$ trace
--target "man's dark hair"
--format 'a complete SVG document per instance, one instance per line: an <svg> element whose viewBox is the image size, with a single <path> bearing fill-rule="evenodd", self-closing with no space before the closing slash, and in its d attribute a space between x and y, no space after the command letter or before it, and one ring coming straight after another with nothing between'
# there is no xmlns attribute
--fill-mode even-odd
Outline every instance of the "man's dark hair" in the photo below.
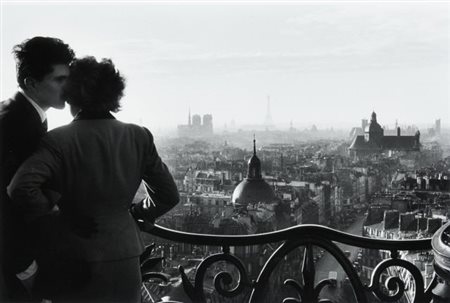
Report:
<svg viewBox="0 0 450 303"><path fill-rule="evenodd" d="M42 80L46 74L53 72L53 65L60 64L65 64L69 65L75 56L74 51L60 39L49 37L42 37L38 36L24 41L13 48L13 53L16 59L17 76L17 80L21 88L25 88L24 81L27 77L31 77L37 80Z"/></svg>
<svg viewBox="0 0 450 303"><path fill-rule="evenodd" d="M65 89L65 95L68 103L83 110L93 111L97 112L102 111L109 111L116 112L120 110L120 100L123 95L123 91L125 87L125 81L110 59L103 59L99 62L93 57L85 57L83 58L74 60L70 68L70 74Z"/></svg>

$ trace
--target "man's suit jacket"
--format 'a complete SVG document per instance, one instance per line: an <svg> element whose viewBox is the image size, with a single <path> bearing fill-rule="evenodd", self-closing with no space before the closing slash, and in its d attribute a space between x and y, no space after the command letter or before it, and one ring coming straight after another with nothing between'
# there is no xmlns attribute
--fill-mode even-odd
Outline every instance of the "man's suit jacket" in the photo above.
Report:
<svg viewBox="0 0 450 303"><path fill-rule="evenodd" d="M22 271L28 267L33 259L24 248L27 243L26 237L27 233L20 213L16 212L6 192L6 188L15 173L21 164L36 150L40 140L47 131L43 125L39 115L36 110L26 99L21 93L17 93L13 98L0 103L0 208L1 231L2 231L0 248L3 254L2 259L12 270L18 272Z"/></svg>
<svg viewBox="0 0 450 303"><path fill-rule="evenodd" d="M21 93L17 93L14 97L0 103L0 276L0 302L6 295L8 300L24 300L28 299L25 291L14 274L24 270L31 264L33 257L30 247L30 236L22 216L14 207L6 192L6 188L18 168L36 149L40 140L47 130L43 125L37 111Z"/></svg>
<svg viewBox="0 0 450 303"><path fill-rule="evenodd" d="M9 192L13 200L21 205L22 209L32 212L31 216L39 216L50 202L48 198L42 191L43 184L50 183L60 190L62 198L59 204L61 224L54 249L59 254L74 258L91 261L115 260L137 256L143 252L143 246L136 223L129 211L133 198L142 180L146 182L153 191L151 195L156 205L152 210L154 216L159 216L171 209L180 199L173 179L166 166L161 160L156 150L151 133L145 128L132 124L121 123L108 113L91 113L81 111L71 124L50 131L44 138L38 151L23 164L11 182ZM67 222L74 222L79 217L91 217L97 225L98 232L87 238L78 235Z"/></svg>

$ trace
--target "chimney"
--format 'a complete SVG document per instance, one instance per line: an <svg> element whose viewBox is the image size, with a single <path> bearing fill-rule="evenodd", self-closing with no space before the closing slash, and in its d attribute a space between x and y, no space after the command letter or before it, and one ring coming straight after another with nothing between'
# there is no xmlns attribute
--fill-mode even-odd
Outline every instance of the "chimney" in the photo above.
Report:
<svg viewBox="0 0 450 303"><path fill-rule="evenodd" d="M423 177L419 176L415 179L417 180L417 187L418 189L422 189L422 178Z"/></svg>
<svg viewBox="0 0 450 303"><path fill-rule="evenodd" d="M397 127L397 136L401 136L401 131L400 127Z"/></svg>
<svg viewBox="0 0 450 303"><path fill-rule="evenodd" d="M414 213L403 213L405 214L400 214L400 231L416 231L417 229L417 224L418 226L417 220Z"/></svg>
<svg viewBox="0 0 450 303"><path fill-rule="evenodd" d="M362 119L361 121L361 125L363 132L364 132L368 124L368 120L366 119Z"/></svg>
<svg viewBox="0 0 450 303"><path fill-rule="evenodd" d="M428 233L433 234L442 226L442 220L439 218L428 218L427 230Z"/></svg>
<svg viewBox="0 0 450 303"><path fill-rule="evenodd" d="M418 218L418 231L425 231L427 228L427 222L428 222L427 218L421 217L422 218Z"/></svg>
<svg viewBox="0 0 450 303"><path fill-rule="evenodd" d="M424 175L425 185L425 189L428 190L430 189L430 178L427 174L425 177Z"/></svg>
<svg viewBox="0 0 450 303"><path fill-rule="evenodd" d="M384 220L383 218L384 225L384 229L391 229L398 228L399 226L399 211L397 210L388 210L384 212Z"/></svg>

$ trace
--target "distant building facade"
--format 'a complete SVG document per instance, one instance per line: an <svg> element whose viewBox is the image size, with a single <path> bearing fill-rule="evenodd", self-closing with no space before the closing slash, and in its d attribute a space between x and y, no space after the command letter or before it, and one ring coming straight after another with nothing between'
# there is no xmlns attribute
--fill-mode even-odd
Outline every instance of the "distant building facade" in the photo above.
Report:
<svg viewBox="0 0 450 303"><path fill-rule="evenodd" d="M203 115L203 122L200 115L194 114L191 118L191 113L189 110L188 120L188 124L184 125L178 125L178 136L181 137L195 138L199 138L207 136L211 136L213 133L213 118L211 114L207 114Z"/></svg>
<svg viewBox="0 0 450 303"><path fill-rule="evenodd" d="M349 148L350 156L358 157L385 152L406 152L419 151L421 146L420 141L420 132L418 131L412 136L402 136L400 127L397 127L396 135L392 136L387 136L384 134L384 130L377 121L376 113L373 111L370 123L364 130L364 135L356 135L352 143Z"/></svg>
<svg viewBox="0 0 450 303"><path fill-rule="evenodd" d="M431 137L439 137L441 134L441 119L436 119L433 127L428 129L428 135Z"/></svg>

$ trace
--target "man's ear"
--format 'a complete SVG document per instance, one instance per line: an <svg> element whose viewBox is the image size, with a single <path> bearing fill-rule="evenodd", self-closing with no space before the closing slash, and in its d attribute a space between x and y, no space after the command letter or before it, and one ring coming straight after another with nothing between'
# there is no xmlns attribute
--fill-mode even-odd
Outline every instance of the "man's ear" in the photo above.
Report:
<svg viewBox="0 0 450 303"><path fill-rule="evenodd" d="M24 84L26 88L27 89L32 90L30 89L34 89L36 84L36 80L34 78L30 77L26 77L24 80Z"/></svg>

